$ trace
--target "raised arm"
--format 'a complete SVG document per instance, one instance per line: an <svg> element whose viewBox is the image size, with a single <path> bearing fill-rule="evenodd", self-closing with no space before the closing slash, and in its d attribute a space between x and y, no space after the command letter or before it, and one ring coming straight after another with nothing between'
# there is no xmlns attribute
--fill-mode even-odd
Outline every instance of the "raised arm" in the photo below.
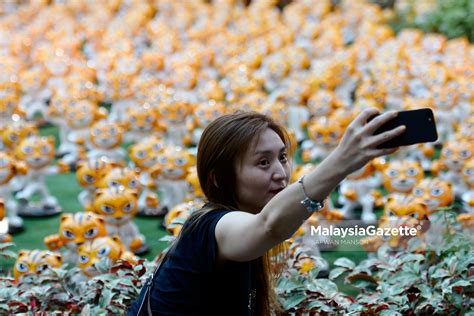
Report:
<svg viewBox="0 0 474 316"><path fill-rule="evenodd" d="M215 233L218 246L218 260L249 261L258 258L274 246L290 237L307 218L311 215L300 202L305 197L300 183L293 183L280 192L268 202L260 213L252 214L245 212L231 212L223 216L217 224ZM348 127L343 137L335 150L310 173L304 177L304 184L307 195L313 200L324 200L330 193L347 175L360 168L374 158L395 152L397 148L387 149L376 149L376 146L401 134L406 128L400 127L375 136L373 134L375 130L386 122L396 117L396 112L388 112L378 116L367 124L368 119L377 114L379 110L371 108L360 113Z"/></svg>

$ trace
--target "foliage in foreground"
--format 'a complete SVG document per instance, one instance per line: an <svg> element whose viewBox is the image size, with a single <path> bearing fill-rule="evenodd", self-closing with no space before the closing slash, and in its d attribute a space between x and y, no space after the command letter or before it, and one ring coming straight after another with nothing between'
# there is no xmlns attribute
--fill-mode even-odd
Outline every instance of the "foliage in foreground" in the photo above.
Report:
<svg viewBox="0 0 474 316"><path fill-rule="evenodd" d="M456 222L455 213L439 212L443 214L437 218L447 228L441 243L435 246L428 246L420 252L421 239L412 239L407 250L397 253L391 253L389 248L381 247L376 257L365 260L358 265L347 258L340 258L334 262L335 268L330 271L329 279L317 278L320 268L325 265L322 259L308 255L296 247L288 262L288 267L282 274L277 283L277 293L284 308L290 314L303 315L346 314L361 315L414 315L423 314L446 315L474 314L474 257L472 236L462 231ZM79 269L53 269L49 275L28 275L22 282L18 283L11 277L0 277L0 314L52 311L69 312L73 314L94 315L124 314L128 306L138 295L146 279L153 269L154 262L142 260L135 268L126 261L121 261L108 270L105 262L97 267L103 274L82 283L76 281ZM345 282L359 289L360 293L355 297L342 293L334 281L339 278L344 278ZM14 255L8 249L12 244L5 244L0 247L0 256L10 257Z"/></svg>

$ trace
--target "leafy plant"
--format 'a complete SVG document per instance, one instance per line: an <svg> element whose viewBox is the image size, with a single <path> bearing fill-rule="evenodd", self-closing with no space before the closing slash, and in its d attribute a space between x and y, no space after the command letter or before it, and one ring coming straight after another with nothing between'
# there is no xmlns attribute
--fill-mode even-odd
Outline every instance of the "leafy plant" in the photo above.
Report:
<svg viewBox="0 0 474 316"><path fill-rule="evenodd" d="M407 250L395 254L386 245L380 248L376 257L362 261L358 266L348 258L339 258L334 262L335 268L330 271L329 280L317 279L320 263L306 274L292 267L301 254L297 253L295 258L291 258L288 271L282 275L277 285L277 289L282 304L286 311L299 315L305 313L382 315L421 314L458 315L473 311L474 301L474 256L472 235L462 231L455 220L456 213L444 211L436 214L431 221L446 227L442 242L434 246L428 244L424 250L420 252L420 247L425 241L414 237L410 242ZM345 282L359 289L360 293L355 298L340 292L333 281L343 276Z"/></svg>
<svg viewBox="0 0 474 316"><path fill-rule="evenodd" d="M438 0L434 9L424 13L419 14L416 9L417 2L413 0L408 0L406 6L396 11L395 16L391 23L396 32L404 28L411 27L419 28L426 32L436 32L445 34L449 38L453 38L465 36L472 42L474 42L474 2L470 0Z"/></svg>

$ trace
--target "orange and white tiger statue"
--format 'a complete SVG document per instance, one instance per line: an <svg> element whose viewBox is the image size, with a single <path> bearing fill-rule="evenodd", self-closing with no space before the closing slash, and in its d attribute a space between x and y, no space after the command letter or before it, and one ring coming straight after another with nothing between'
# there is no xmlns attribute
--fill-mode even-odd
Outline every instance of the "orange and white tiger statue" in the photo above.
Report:
<svg viewBox="0 0 474 316"><path fill-rule="evenodd" d="M0 152L0 197L3 201L5 209L5 214L8 219L8 230L10 233L14 233L24 230L24 223L22 218L18 216L18 202L14 197L14 193L22 188L22 181L14 181L16 177L24 175L27 173L27 168L25 164L15 159L11 154L4 152Z"/></svg>
<svg viewBox="0 0 474 316"><path fill-rule="evenodd" d="M16 281L21 283L25 276L34 274L39 275L46 275L51 272L51 268L58 268L62 266L63 262L62 256L59 254L54 252L42 250L21 250L18 252L18 256L13 268L13 274Z"/></svg>
<svg viewBox="0 0 474 316"><path fill-rule="evenodd" d="M401 228L416 229L416 234L407 234L402 236L401 234L378 235L367 237L361 239L361 246L370 254L377 251L386 242L392 250L397 251L405 249L409 240L416 236L421 236L429 229L430 224L427 218L429 211L426 205L416 198L410 195L395 193L391 193L386 198L386 203L384 207L384 212L379 221L378 228L385 229Z"/></svg>
<svg viewBox="0 0 474 316"><path fill-rule="evenodd" d="M28 120L33 120L38 113L44 118L47 118L48 107L47 102L50 97L50 92L46 86L47 75L44 69L40 67L31 67L20 73L20 79L21 89L23 93L19 103L20 110L25 113Z"/></svg>
<svg viewBox="0 0 474 316"><path fill-rule="evenodd" d="M190 140L188 134L189 133L185 123L188 116L193 110L194 105L184 100L176 100L172 98L167 99L162 101L158 108L159 115L166 129L166 133L164 139L166 144L173 144L177 146L189 145Z"/></svg>
<svg viewBox="0 0 474 316"><path fill-rule="evenodd" d="M91 212L79 212L75 213L67 213L62 215L60 219L59 232L45 237L44 242L50 251L58 251L62 256L65 262L76 264L78 259L78 247L86 242L91 241L97 238L102 237L107 235L104 218Z"/></svg>
<svg viewBox="0 0 474 316"><path fill-rule="evenodd" d="M38 129L36 125L30 122L17 119L19 120L13 120L7 125L3 131L0 131L1 135L1 142L0 146L2 151L8 152L14 154L16 146L20 144L22 140L30 136L38 135Z"/></svg>
<svg viewBox="0 0 474 316"><path fill-rule="evenodd" d="M462 194L468 189L464 181L462 171L465 164L473 160L474 148L474 144L464 139L454 140L445 142L441 151L440 159L433 162L432 169L433 174L438 176L442 179L452 184L453 191L456 197L461 198Z"/></svg>
<svg viewBox="0 0 474 316"><path fill-rule="evenodd" d="M379 174L375 173L376 169L374 163L371 161L363 167L346 177L347 178L341 182L339 189L339 195L338 202L343 206L340 210L343 214L345 218L353 218L353 211L358 207L362 207L361 220L365 223L372 223L376 222L376 217L374 213L375 199L373 191L381 185L381 179Z"/></svg>
<svg viewBox="0 0 474 316"><path fill-rule="evenodd" d="M127 131L125 132L124 137L124 142L137 142L149 136L153 135L157 135L163 136L165 127L161 125L156 110L152 108L150 104L144 103L145 104L128 107L126 121L129 127Z"/></svg>
<svg viewBox="0 0 474 316"><path fill-rule="evenodd" d="M302 150L302 160L305 162L316 160L321 160L327 157L332 150L336 147L344 131L343 128L339 122L331 120L325 117L312 119L308 124L308 131L309 139L304 141L301 146Z"/></svg>
<svg viewBox="0 0 474 316"><path fill-rule="evenodd" d="M161 207L158 207L159 200L156 192L157 185L151 174L151 170L157 163L163 151L164 143L160 137L156 136L149 136L136 143L129 147L129 157L131 161L131 165L139 170L139 179L142 189L138 202L138 215L147 216L156 216L161 215ZM154 169L156 177L159 173L159 170Z"/></svg>
<svg viewBox="0 0 474 316"><path fill-rule="evenodd" d="M156 164L152 169L151 174L154 179L160 193L160 204L164 211L172 209L176 205L185 201L187 193L188 184L186 180L188 169L195 164L195 157L182 147L171 145L166 145Z"/></svg>
<svg viewBox="0 0 474 316"><path fill-rule="evenodd" d="M88 159L93 159L105 156L109 159L117 163L123 163L125 160L126 153L124 149L120 147L122 143L122 139L124 131L122 124L116 122L104 120L96 121L90 128L89 133L89 138L87 144L88 149L87 156Z"/></svg>
<svg viewBox="0 0 474 316"><path fill-rule="evenodd" d="M10 242L12 241L12 237L8 232L8 227L5 228L7 229L1 229L0 232L0 243ZM2 224L1 224L5 217L5 204L3 200L1 198L0 201L0 225L3 226Z"/></svg>
<svg viewBox="0 0 474 316"><path fill-rule="evenodd" d="M464 213L458 215L458 221L462 222L464 226L474 229L474 159L469 160L464 166L462 171L466 185L467 185L467 190L461 195L461 199L463 207Z"/></svg>
<svg viewBox="0 0 474 316"><path fill-rule="evenodd" d="M24 179L25 185L20 191L16 193L16 197L19 201L19 215L28 216L47 216L56 214L60 212L61 208L56 197L51 195L45 181L46 176L69 171L69 167L60 161L55 166L51 165L55 156L54 137L31 136L24 139L17 147L15 153L16 158L25 163L27 167L28 171ZM32 198L34 194L39 194L39 201L33 201Z"/></svg>
<svg viewBox="0 0 474 316"><path fill-rule="evenodd" d="M77 264L86 278L91 278L100 274L100 272L97 268L96 264L105 260L106 267L111 268L119 259L126 260L134 265L138 262L138 258L134 256L134 254L126 250L126 248L118 235L108 236L100 237L82 244L78 248L78 259Z"/></svg>
<svg viewBox="0 0 474 316"><path fill-rule="evenodd" d="M67 154L62 157L63 161L70 165L74 165L80 160L85 158L86 153L85 144L88 138L90 129L94 122L107 117L107 111L105 108L101 108L96 104L88 100L80 100L75 102L74 106L67 107L64 114L66 121L68 130L67 139L71 145Z"/></svg>
<svg viewBox="0 0 474 316"><path fill-rule="evenodd" d="M425 178L418 182L414 187L411 194L415 197L419 199L426 205L430 214L436 212L440 208L447 207L451 205L454 201L454 195L450 183L446 181L442 180L438 178Z"/></svg>
<svg viewBox="0 0 474 316"><path fill-rule="evenodd" d="M408 194L412 191L416 184L422 180L424 176L424 172L421 166L418 162L406 160L404 161L396 160L392 160L384 165L379 165L383 170L383 185L386 190L390 193L397 193Z"/></svg>
<svg viewBox="0 0 474 316"><path fill-rule="evenodd" d="M96 191L93 203L93 208L95 213L103 216L106 223L106 229L109 236L116 234L120 237L127 249L137 254L143 254L149 249L143 234L141 234L137 226L133 221L138 209L138 196L137 192L120 186L116 186L97 190Z"/></svg>
<svg viewBox="0 0 474 316"><path fill-rule="evenodd" d="M77 181L84 189L79 193L78 198L81 205L85 211L93 211L92 204L94 197L95 191L98 187L98 184L104 176L105 177L108 173L108 172L114 168L121 166L105 157L99 157L101 158L96 158L84 160L79 161L76 166L76 177Z"/></svg>

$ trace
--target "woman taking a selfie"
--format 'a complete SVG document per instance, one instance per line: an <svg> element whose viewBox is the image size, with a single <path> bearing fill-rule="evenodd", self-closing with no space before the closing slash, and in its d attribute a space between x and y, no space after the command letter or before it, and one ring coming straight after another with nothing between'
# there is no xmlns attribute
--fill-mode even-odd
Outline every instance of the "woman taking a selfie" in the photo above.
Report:
<svg viewBox="0 0 474 316"><path fill-rule="evenodd" d="M368 119L379 113L376 109L367 109L360 113L349 126L336 149L313 171L289 186L291 168L288 157L289 142L284 129L268 117L254 112L240 112L222 116L211 123L203 133L198 147L197 170L200 183L208 202L202 209L194 212L184 225L182 230L153 279L149 290L143 289L138 300L134 302L129 310L129 315L136 315L142 304L140 314L169 315L270 315L272 311L278 311L267 251L290 237L307 218L322 207L322 202L347 175L360 168L373 158L393 153L396 149L375 149L378 145L402 133L405 127L400 127L378 135L372 135L377 128L396 116L396 112L384 113L367 123Z"/></svg>

